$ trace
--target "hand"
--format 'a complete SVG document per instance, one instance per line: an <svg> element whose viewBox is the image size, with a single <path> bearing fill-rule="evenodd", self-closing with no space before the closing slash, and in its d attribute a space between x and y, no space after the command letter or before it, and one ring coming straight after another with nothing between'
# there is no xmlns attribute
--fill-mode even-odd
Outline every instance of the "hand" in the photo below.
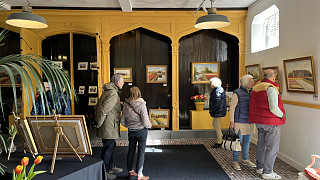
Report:
<svg viewBox="0 0 320 180"><path fill-rule="evenodd" d="M230 125L229 126L230 128L234 128L234 121L230 121Z"/></svg>

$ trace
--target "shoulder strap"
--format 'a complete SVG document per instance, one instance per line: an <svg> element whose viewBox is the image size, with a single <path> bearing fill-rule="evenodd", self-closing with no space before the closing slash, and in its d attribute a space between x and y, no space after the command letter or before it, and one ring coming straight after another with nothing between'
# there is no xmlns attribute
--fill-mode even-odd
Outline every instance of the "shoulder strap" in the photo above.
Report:
<svg viewBox="0 0 320 180"><path fill-rule="evenodd" d="M133 111L139 116L140 115L133 107L130 103L126 101L126 103L130 106L128 107L132 108Z"/></svg>

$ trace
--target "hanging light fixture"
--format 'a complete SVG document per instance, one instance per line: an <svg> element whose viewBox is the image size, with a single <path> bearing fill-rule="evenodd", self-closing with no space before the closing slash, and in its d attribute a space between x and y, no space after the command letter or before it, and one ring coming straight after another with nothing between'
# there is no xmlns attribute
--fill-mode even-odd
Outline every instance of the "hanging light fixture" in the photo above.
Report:
<svg viewBox="0 0 320 180"><path fill-rule="evenodd" d="M32 7L28 5L29 6L23 6L22 8L22 12L17 13L13 13L9 15L6 21L7 24L18 27L36 29L47 28L48 26L44 18L38 15L32 13Z"/></svg>
<svg viewBox="0 0 320 180"><path fill-rule="evenodd" d="M196 28L203 29L215 29L225 27L231 24L227 16L216 14L216 8L212 8L212 3L216 1L217 0L210 0L211 2L211 8L208 9L208 15L203 16L198 18L194 27ZM197 9L195 13L196 14L198 10L202 7L203 9L203 4L205 0L203 0L199 7Z"/></svg>

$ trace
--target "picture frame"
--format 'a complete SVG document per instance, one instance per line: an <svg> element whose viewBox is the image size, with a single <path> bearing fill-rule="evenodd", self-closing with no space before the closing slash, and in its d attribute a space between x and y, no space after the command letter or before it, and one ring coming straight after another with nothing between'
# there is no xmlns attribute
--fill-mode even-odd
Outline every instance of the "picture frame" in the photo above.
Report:
<svg viewBox="0 0 320 180"><path fill-rule="evenodd" d="M214 77L220 78L220 63L218 62L192 62L191 67L191 84L210 84L210 79Z"/></svg>
<svg viewBox="0 0 320 180"><path fill-rule="evenodd" d="M89 86L88 89L88 94L97 94L97 88L98 90L97 86Z"/></svg>
<svg viewBox="0 0 320 180"><path fill-rule="evenodd" d="M85 86L79 86L79 89L78 94L85 94Z"/></svg>
<svg viewBox="0 0 320 180"><path fill-rule="evenodd" d="M78 62L78 70L88 70L88 62Z"/></svg>
<svg viewBox="0 0 320 180"><path fill-rule="evenodd" d="M63 62L61 61L52 61L54 65L58 67L58 69L63 69Z"/></svg>
<svg viewBox="0 0 320 180"><path fill-rule="evenodd" d="M170 109L149 109L149 118L153 128L163 128L167 127L168 129L169 125L170 113Z"/></svg>
<svg viewBox="0 0 320 180"><path fill-rule="evenodd" d="M263 75L265 70L272 69L276 74L276 78L275 83L279 84L279 92L282 92L282 86L280 76L279 68L278 66L275 66L271 67L264 67L262 68L261 79L263 79Z"/></svg>
<svg viewBox="0 0 320 180"><path fill-rule="evenodd" d="M245 66L245 73L249 75L252 75L253 76L254 84L254 85L261 81L261 73L260 64L252 64L254 65L249 65Z"/></svg>
<svg viewBox="0 0 320 180"><path fill-rule="evenodd" d="M89 106L96 106L98 102L98 97L89 97L88 107Z"/></svg>
<svg viewBox="0 0 320 180"><path fill-rule="evenodd" d="M230 107L231 99L233 95L233 92L231 91L227 91L225 92L226 94L226 99L227 107Z"/></svg>
<svg viewBox="0 0 320 180"><path fill-rule="evenodd" d="M60 115L58 118L59 126L62 127L63 131L65 135L69 140L73 147L79 155L91 155L92 151L89 136L86 125L85 121L85 117L82 115ZM30 116L26 117L36 144L39 154L46 155L52 155L54 152L56 134L55 130L56 124L54 116L43 116L37 115L39 116ZM57 155L74 155L74 151L69 147L66 141L65 142L63 138L59 138L59 145L57 151Z"/></svg>
<svg viewBox="0 0 320 180"><path fill-rule="evenodd" d="M114 68L114 74L118 74L122 75L122 76L124 80L124 82L132 82L132 68Z"/></svg>
<svg viewBox="0 0 320 180"><path fill-rule="evenodd" d="M90 69L93 70L98 70L97 62L90 62Z"/></svg>
<svg viewBox="0 0 320 180"><path fill-rule="evenodd" d="M284 60L283 61L285 78L286 82L286 86L287 92L302 93L313 94L317 94L317 89L316 78L315 73L313 56L308 56L306 57L297 58Z"/></svg>
<svg viewBox="0 0 320 180"><path fill-rule="evenodd" d="M22 144L24 148L24 150L31 151L32 154L36 155L38 154L38 150L36 145L28 123L26 119L24 120L18 118L14 120L14 123L18 131L19 135L22 140Z"/></svg>
<svg viewBox="0 0 320 180"><path fill-rule="evenodd" d="M167 83L167 74L168 76L167 69L167 65L146 65L146 83Z"/></svg>

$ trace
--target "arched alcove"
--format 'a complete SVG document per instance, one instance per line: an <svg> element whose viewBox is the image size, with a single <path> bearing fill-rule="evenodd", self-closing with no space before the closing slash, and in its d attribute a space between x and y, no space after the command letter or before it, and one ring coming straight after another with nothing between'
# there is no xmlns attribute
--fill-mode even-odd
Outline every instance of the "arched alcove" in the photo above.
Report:
<svg viewBox="0 0 320 180"><path fill-rule="evenodd" d="M220 62L220 78L222 81L222 86L225 87L228 83L230 92L239 87L239 41L236 37L215 29L211 30L201 30L183 37L179 41L180 46L179 47L179 125L181 129L186 128L190 128L190 111L195 109L194 103L190 98L195 95L202 94L206 94L208 99L206 102L205 109L209 109L209 100L211 89L209 84L191 84L191 68L192 62Z"/></svg>
<svg viewBox="0 0 320 180"><path fill-rule="evenodd" d="M142 96L147 103L148 109L155 109L159 108L172 110L172 84L171 86L172 78L172 69L171 40L167 37L143 28L139 28L113 37L110 41L110 78L114 73L114 68L132 68L132 86L127 81L123 88L121 96L121 101L124 101L128 94L129 87L136 86L141 90ZM146 83L146 65L167 65L167 83ZM172 124L171 120L169 120L171 130Z"/></svg>

